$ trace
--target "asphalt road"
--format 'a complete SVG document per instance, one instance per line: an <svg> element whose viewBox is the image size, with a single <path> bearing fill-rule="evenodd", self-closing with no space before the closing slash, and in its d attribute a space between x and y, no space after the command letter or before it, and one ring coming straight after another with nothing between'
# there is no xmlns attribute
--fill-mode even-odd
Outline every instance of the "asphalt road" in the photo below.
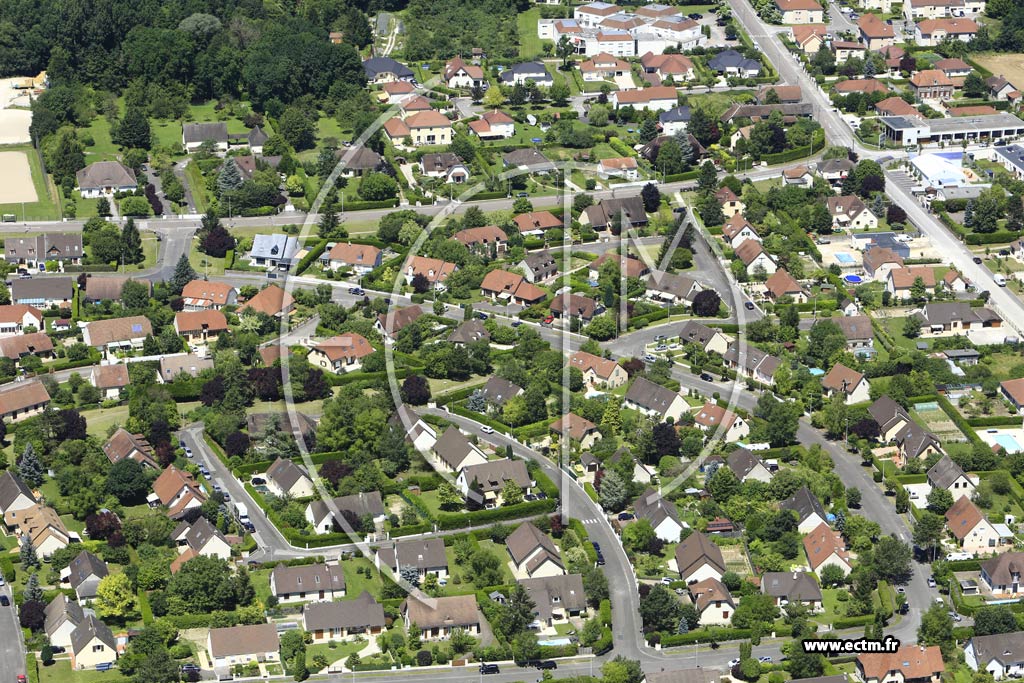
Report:
<svg viewBox="0 0 1024 683"><path fill-rule="evenodd" d="M21 628L18 622L18 615L10 585L6 584L0 590L0 594L9 598L11 605L6 607L0 606L0 674L4 681L14 682L17 676L26 674L25 661L25 654Z"/></svg>

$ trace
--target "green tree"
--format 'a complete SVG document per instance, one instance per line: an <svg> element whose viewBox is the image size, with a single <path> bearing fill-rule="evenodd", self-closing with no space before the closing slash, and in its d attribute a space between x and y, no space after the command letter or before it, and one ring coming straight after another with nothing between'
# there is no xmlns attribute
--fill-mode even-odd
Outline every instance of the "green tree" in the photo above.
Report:
<svg viewBox="0 0 1024 683"><path fill-rule="evenodd" d="M746 596L741 600L732 617L732 625L738 628L751 628L756 624L770 624L779 616L779 610L772 596L758 593Z"/></svg>
<svg viewBox="0 0 1024 683"><path fill-rule="evenodd" d="M619 655L607 662L602 666L601 671L603 679L603 683L640 683L644 676L639 661L627 659Z"/></svg>
<svg viewBox="0 0 1024 683"><path fill-rule="evenodd" d="M57 185L63 186L70 182L74 186L77 171L85 167L84 147L72 128L63 128L57 134L52 143L45 146L49 153L44 155L47 165L47 169L53 176L54 180Z"/></svg>
<svg viewBox="0 0 1024 683"><path fill-rule="evenodd" d="M148 150L151 146L151 133L148 118L140 107L129 107L117 126L113 141L125 150L133 148Z"/></svg>
<svg viewBox="0 0 1024 683"><path fill-rule="evenodd" d="M175 294L180 294L185 286L197 277L196 273L192 267L187 253L180 255L170 282L172 292Z"/></svg>
<svg viewBox="0 0 1024 683"><path fill-rule="evenodd" d="M952 494L949 490L938 487L933 487L926 497L928 510L937 515L944 515L954 503Z"/></svg>
<svg viewBox="0 0 1024 683"><path fill-rule="evenodd" d="M106 490L124 504L134 504L144 497L149 488L149 480L139 463L131 458L125 458L114 464L110 469L106 482Z"/></svg>
<svg viewBox="0 0 1024 683"><path fill-rule="evenodd" d="M37 573L33 572L29 577L24 588L23 597L25 601L39 602L43 602L44 597L43 592L39 584L39 581Z"/></svg>
<svg viewBox="0 0 1024 683"><path fill-rule="evenodd" d="M877 541L872 552L872 568L876 577L894 584L906 583L912 572L911 562L912 554L910 546L896 538L891 536L884 536Z"/></svg>
<svg viewBox="0 0 1024 683"><path fill-rule="evenodd" d="M370 201L379 201L391 199L398 195L398 183L391 177L382 173L369 173L363 177L357 190L360 197L365 200Z"/></svg>
<svg viewBox="0 0 1024 683"><path fill-rule="evenodd" d="M634 552L645 551L656 537L655 530L648 519L640 519L624 527L621 535L623 545L628 549Z"/></svg>
<svg viewBox="0 0 1024 683"><path fill-rule="evenodd" d="M224 197L229 193L239 189L244 182L239 168L236 161L232 157L228 157L225 161L217 177L217 184L218 196Z"/></svg>
<svg viewBox="0 0 1024 683"><path fill-rule="evenodd" d="M943 537L945 528L945 520L941 515L928 511L923 511L915 524L913 532L913 543L923 549L934 549L938 547Z"/></svg>
<svg viewBox="0 0 1024 683"><path fill-rule="evenodd" d="M523 502L524 496L523 492L519 484L512 480L508 480L505 484L502 490L502 500L504 505L514 505Z"/></svg>
<svg viewBox="0 0 1024 683"><path fill-rule="evenodd" d="M128 264L135 264L142 263L144 259L144 255L141 237L133 219L129 217L121 231L121 250L123 263Z"/></svg>
<svg viewBox="0 0 1024 683"><path fill-rule="evenodd" d="M1010 633L1018 630L1015 614L1008 605L999 605L978 608L974 614L974 636L980 636Z"/></svg>
<svg viewBox="0 0 1024 683"><path fill-rule="evenodd" d="M136 598L127 575L122 573L108 575L101 580L97 587L97 594L94 604L97 614L101 617L109 617L117 619L123 619L129 616L134 610Z"/></svg>
<svg viewBox="0 0 1024 683"><path fill-rule="evenodd" d="M603 509L612 512L620 512L626 505L628 493L628 487L626 482L618 472L614 470L609 470L601 480L599 494L599 501Z"/></svg>
<svg viewBox="0 0 1024 683"><path fill-rule="evenodd" d="M823 411L823 421L825 428L826 435L830 438L838 438L843 436L848 425L848 411L846 403L846 395L842 392L836 392L829 400Z"/></svg>
<svg viewBox="0 0 1024 683"><path fill-rule="evenodd" d="M721 133L715 118L705 110L699 107L694 107L691 111L691 119L688 125L687 129L702 146L706 147L717 142L721 136Z"/></svg>
<svg viewBox="0 0 1024 683"><path fill-rule="evenodd" d="M35 548L28 534L21 536L20 544L19 558L23 568L39 568L41 565Z"/></svg>
<svg viewBox="0 0 1024 683"><path fill-rule="evenodd" d="M315 145L316 125L316 117L312 117L302 108L295 105L286 109L278 120L278 132L291 147L298 151L310 149Z"/></svg>
<svg viewBox="0 0 1024 683"><path fill-rule="evenodd" d="M943 658L948 658L953 656L955 652L955 639L953 635L953 621L947 612L946 604L937 602L932 604L924 614L918 629L918 642L923 645L938 645L942 651Z"/></svg>
<svg viewBox="0 0 1024 683"><path fill-rule="evenodd" d="M42 465L36 453L32 442L30 440L26 445L21 457L18 461L18 472L21 477L30 487L35 488L41 485L44 479L44 474Z"/></svg>
<svg viewBox="0 0 1024 683"><path fill-rule="evenodd" d="M673 593L665 586L658 584L651 589L646 596L641 598L640 602L639 611L642 618L645 630L665 632L671 633L675 631L682 616L682 605Z"/></svg>

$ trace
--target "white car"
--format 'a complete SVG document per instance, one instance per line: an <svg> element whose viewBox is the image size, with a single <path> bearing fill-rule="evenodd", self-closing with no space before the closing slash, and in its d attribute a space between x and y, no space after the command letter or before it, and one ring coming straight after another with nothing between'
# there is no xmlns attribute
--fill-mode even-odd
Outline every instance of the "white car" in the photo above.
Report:
<svg viewBox="0 0 1024 683"><path fill-rule="evenodd" d="M193 456L193 451L189 448L185 447L185 454L187 458L192 458Z"/></svg>
<svg viewBox="0 0 1024 683"><path fill-rule="evenodd" d="M481 431L486 434L490 434L494 433L494 429L488 425L484 425L481 427Z"/></svg>
<svg viewBox="0 0 1024 683"><path fill-rule="evenodd" d="M736 666L740 663L740 659L736 658L738 659L734 659L730 660L728 665L730 669Z"/></svg>

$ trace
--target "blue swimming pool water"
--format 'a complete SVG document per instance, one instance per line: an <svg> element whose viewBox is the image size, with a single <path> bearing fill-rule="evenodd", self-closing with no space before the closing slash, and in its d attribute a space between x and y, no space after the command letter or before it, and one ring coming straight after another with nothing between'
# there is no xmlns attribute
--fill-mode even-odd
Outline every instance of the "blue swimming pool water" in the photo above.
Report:
<svg viewBox="0 0 1024 683"><path fill-rule="evenodd" d="M844 278L845 281L852 284L857 284L862 282L862 279L859 275L846 275Z"/></svg>
<svg viewBox="0 0 1024 683"><path fill-rule="evenodd" d="M993 438L999 446L1000 446L1010 454L1014 454L1020 452L1023 450L1015 438L1015 437L1009 434L998 434Z"/></svg>
<svg viewBox="0 0 1024 683"><path fill-rule="evenodd" d="M852 255L848 253L844 252L837 252L835 255L836 260L841 263L846 264L851 264L856 263Z"/></svg>
<svg viewBox="0 0 1024 683"><path fill-rule="evenodd" d="M571 639L567 637L563 637L559 638L555 638L544 640L539 640L538 643L539 646L548 646L555 647L569 645L572 643Z"/></svg>

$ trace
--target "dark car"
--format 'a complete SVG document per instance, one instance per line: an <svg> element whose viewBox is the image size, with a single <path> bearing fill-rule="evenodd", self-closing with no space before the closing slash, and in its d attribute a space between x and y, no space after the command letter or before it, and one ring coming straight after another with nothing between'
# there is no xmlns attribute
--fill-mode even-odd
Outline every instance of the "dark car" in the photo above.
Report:
<svg viewBox="0 0 1024 683"><path fill-rule="evenodd" d="M600 553L601 549L600 543L592 541L592 545L597 552Z"/></svg>
<svg viewBox="0 0 1024 683"><path fill-rule="evenodd" d="M538 669L545 670L550 670L557 669L557 663L553 660L532 660L529 664L534 667Z"/></svg>
<svg viewBox="0 0 1024 683"><path fill-rule="evenodd" d="M979 265L983 263L983 261L981 257L976 256L972 259L975 264L979 264Z"/></svg>
<svg viewBox="0 0 1024 683"><path fill-rule="evenodd" d="M512 328L513 327L518 327L522 325L524 323L520 320L516 320L511 323Z"/></svg>
<svg viewBox="0 0 1024 683"><path fill-rule="evenodd" d="M755 307L753 303L754 302L748 301L744 303L746 310L754 310Z"/></svg>
<svg viewBox="0 0 1024 683"><path fill-rule="evenodd" d="M181 665L181 673L193 672L191 671L197 672L201 671L200 667L195 664L188 663Z"/></svg>
<svg viewBox="0 0 1024 683"><path fill-rule="evenodd" d="M0 606L10 606L10 599L5 595L0 595Z"/></svg>
<svg viewBox="0 0 1024 683"><path fill-rule="evenodd" d="M365 292L361 288L357 287L353 287L348 289L348 293L350 294L359 296L364 294Z"/></svg>
<svg viewBox="0 0 1024 683"><path fill-rule="evenodd" d="M477 312L477 317L481 320L486 320L489 318L488 314L481 312Z"/></svg>
<svg viewBox="0 0 1024 683"><path fill-rule="evenodd" d="M688 15L689 18L696 21L702 19L703 15L700 13L692 13Z"/></svg>
<svg viewBox="0 0 1024 683"><path fill-rule="evenodd" d="M605 559L601 553L598 553L597 556L596 561L596 565L599 566L603 566L606 564Z"/></svg>
<svg viewBox="0 0 1024 683"><path fill-rule="evenodd" d="M496 664L492 664L482 663L479 668L480 674L496 674L500 673L500 667Z"/></svg>
<svg viewBox="0 0 1024 683"><path fill-rule="evenodd" d="M713 376L707 373L701 373L700 375L700 379L704 381L711 382L715 381L714 380Z"/></svg>

